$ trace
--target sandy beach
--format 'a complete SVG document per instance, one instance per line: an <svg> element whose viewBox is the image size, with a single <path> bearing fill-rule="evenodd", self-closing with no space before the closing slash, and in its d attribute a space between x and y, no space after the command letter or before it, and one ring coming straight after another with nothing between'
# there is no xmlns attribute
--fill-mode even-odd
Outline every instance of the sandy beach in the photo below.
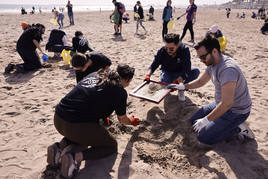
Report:
<svg viewBox="0 0 268 179"><path fill-rule="evenodd" d="M194 26L195 42L201 40L211 25L217 24L228 41L226 53L233 57L239 64L247 80L253 104L250 116L247 120L249 126L255 134L255 139L244 142L235 139L210 146L203 145L198 142L189 122L191 115L204 105L214 101L214 85L210 82L202 88L185 92L186 98L185 102L178 101L177 92L173 92L158 104L128 96L128 114L134 115L140 119L140 125L136 127L124 126L119 123L115 115L111 116L113 124L108 130L115 135L118 142L118 154L101 160L83 162L80 172L76 178L81 179L95 178L102 179L116 178L123 179L156 179L167 178L172 179L203 178L210 179L214 178L263 179L268 178L268 62L268 36L261 35L260 31L263 21L250 18L251 10L231 10L230 19L227 19L225 10L199 8L197 14L197 21ZM2 25L0 36L0 95L0 178L7 179L23 178L27 179L46 178L53 178L55 173L51 172L43 173L47 165L46 161L47 147L63 137L56 131L53 122L54 110L58 102L74 87L76 83L74 70L70 67L66 66L63 61L48 60L52 68L43 68L37 71L23 74L16 74L4 75L4 69L10 62L23 63L16 49L16 42L23 31L20 25L23 20L29 23L41 23L45 25L46 29L41 46L44 51L50 31L58 27L49 22L53 17L52 13L45 14L25 15L13 14L0 14ZM157 50L164 45L161 38L162 26L162 10L157 10L155 16L156 21L147 21L143 23L148 32L145 36L141 27L139 35L134 35L136 28L136 23L133 19L133 13L129 12L131 16L129 23L123 23L123 34L121 39L113 36L113 25L109 20L110 11L96 12L82 12L74 14L75 26L69 26L68 17L65 11L64 28L70 45L75 32L80 29L95 50L101 52L112 60L113 70L120 63L126 63L136 69L134 78L127 90L129 92L143 82L144 78ZM202 73L206 67L198 58L192 44L187 43L190 38L189 30L184 39L184 43L190 46L192 66L198 67ZM182 18L175 22L175 27L171 32L181 34L186 20ZM246 11L246 19L236 19L236 13ZM158 69L151 78L154 80L159 81L160 70ZM184 9L177 9L173 16L177 17L184 12ZM54 53L47 53L51 58Z"/></svg>

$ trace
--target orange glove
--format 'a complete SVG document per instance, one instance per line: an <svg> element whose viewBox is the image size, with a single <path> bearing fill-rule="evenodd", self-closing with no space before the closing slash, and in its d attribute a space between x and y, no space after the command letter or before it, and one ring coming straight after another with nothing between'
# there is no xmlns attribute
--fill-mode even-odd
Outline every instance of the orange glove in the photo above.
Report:
<svg viewBox="0 0 268 179"><path fill-rule="evenodd" d="M174 80L173 83L174 84L179 84L178 80Z"/></svg>
<svg viewBox="0 0 268 179"><path fill-rule="evenodd" d="M110 126L110 118L108 117L107 116L106 121L108 126Z"/></svg>
<svg viewBox="0 0 268 179"><path fill-rule="evenodd" d="M148 81L149 83L150 79L150 75L146 75L145 79L144 80L144 81Z"/></svg>
<svg viewBox="0 0 268 179"><path fill-rule="evenodd" d="M135 116L131 116L130 118L131 122L131 125L135 126L139 125L139 119L134 117Z"/></svg>

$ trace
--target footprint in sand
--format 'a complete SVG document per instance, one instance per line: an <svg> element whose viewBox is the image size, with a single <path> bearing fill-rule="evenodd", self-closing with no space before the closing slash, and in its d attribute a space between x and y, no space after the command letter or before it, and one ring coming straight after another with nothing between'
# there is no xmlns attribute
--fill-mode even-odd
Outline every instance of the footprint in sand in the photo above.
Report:
<svg viewBox="0 0 268 179"><path fill-rule="evenodd" d="M9 90L13 89L12 88L11 86L3 86L2 88Z"/></svg>
<svg viewBox="0 0 268 179"><path fill-rule="evenodd" d="M4 113L4 115L8 115L12 117L20 115L22 113L16 112L6 112L8 113Z"/></svg>

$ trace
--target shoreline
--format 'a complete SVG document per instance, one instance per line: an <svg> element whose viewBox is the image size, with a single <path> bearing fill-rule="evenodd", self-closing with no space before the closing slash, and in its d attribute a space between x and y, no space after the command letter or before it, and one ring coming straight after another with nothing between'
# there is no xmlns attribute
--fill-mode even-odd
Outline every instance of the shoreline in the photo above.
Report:
<svg viewBox="0 0 268 179"><path fill-rule="evenodd" d="M244 143L234 140L217 144L211 148L201 145L197 140L197 135L192 130L189 120L194 113L203 106L214 101L214 85L210 82L201 88L185 92L186 102L179 102L177 92L172 92L158 104L128 96L127 115L133 115L141 120L140 125L136 127L120 125L115 114L111 115L112 125L109 131L114 135L118 143L118 154L96 161L87 161L82 163L82 169L76 179L84 179L90 176L94 178L144 178L149 179L206 178L268 178L268 136L267 132L268 124L266 117L268 113L268 72L268 44L267 37L260 33L260 28L263 24L262 20L251 19L249 15L250 10L231 10L230 19L226 19L226 10L199 8L197 12L197 21L194 26L195 38L196 43L202 39L211 25L217 24L227 39L227 53L235 59L243 72L247 82L252 101L252 111L246 122L255 135L255 140L251 140ZM0 171L0 178L6 179L15 178L38 179L46 167L47 147L63 137L55 130L53 119L56 104L76 85L74 70L64 64L63 60L57 61L50 60L51 68L43 68L39 70L23 74L3 74L5 67L11 62L18 64L23 62L16 50L16 42L23 32L20 25L22 21L29 23L39 23L44 24L46 28L41 45L43 51L51 30L59 27L50 23L53 13L46 13L33 15L1 14L2 25L0 48L0 91L1 95L0 114L1 118L0 123L1 128L0 153L1 164ZM68 45L72 45L72 38L77 30L82 31L92 48L110 58L112 62L111 68L115 69L118 64L125 63L135 68L135 75L130 84L126 89L128 93L143 82L145 76L157 52L164 44L162 40L162 10L155 10L155 21L147 21L148 16L143 24L148 32L146 35L141 27L139 31L139 35L135 35L136 23L133 19L133 11L130 11L130 21L123 24L122 38L113 37L114 26L109 19L111 11L93 12L74 12L74 26L69 26L69 18L65 14L63 31L67 34ZM182 42L190 48L192 66L200 69L201 73L207 68L201 63L192 44L187 42L191 38L188 31ZM169 32L181 34L186 22L185 17L175 21L175 28ZM159 82L160 76L159 67L150 78ZM247 12L246 19L236 18L237 12ZM177 9L172 16L177 17L183 13L186 9ZM45 51L49 57L53 57L54 53Z"/></svg>

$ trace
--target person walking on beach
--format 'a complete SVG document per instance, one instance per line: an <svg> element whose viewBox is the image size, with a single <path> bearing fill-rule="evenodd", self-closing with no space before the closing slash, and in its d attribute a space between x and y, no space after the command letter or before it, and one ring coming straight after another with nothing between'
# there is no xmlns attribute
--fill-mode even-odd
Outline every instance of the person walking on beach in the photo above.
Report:
<svg viewBox="0 0 268 179"><path fill-rule="evenodd" d="M181 41L182 41L185 35L187 30L189 29L191 36L191 40L188 42L194 43L194 37L193 24L195 24L196 20L196 15L197 7L194 3L194 0L189 0L190 4L187 8L185 13L183 15L187 14L186 17L187 22L186 23L184 27L183 32L181 37ZM181 17L180 15L179 19Z"/></svg>
<svg viewBox="0 0 268 179"><path fill-rule="evenodd" d="M136 27L136 33L134 34L138 34L138 32L139 24L144 30L146 35L147 31L142 23L144 18L144 15L143 8L140 1L136 1L138 2L136 3L138 7L137 12L139 16L137 17L136 22L137 20Z"/></svg>
<svg viewBox="0 0 268 179"><path fill-rule="evenodd" d="M91 52L93 53L86 54L78 53L74 54L71 60L71 63L73 67L75 70L76 75L76 79L77 83L79 82L85 77L89 74L97 71L101 69L108 70L111 65L111 61L109 58L102 54L97 52Z"/></svg>
<svg viewBox="0 0 268 179"><path fill-rule="evenodd" d="M231 8L226 8L226 15L228 19L231 11Z"/></svg>
<svg viewBox="0 0 268 179"><path fill-rule="evenodd" d="M195 80L199 76L200 72L198 68L191 67L191 62L190 57L191 59L189 48L182 43L180 42L179 35L177 34L168 34L164 36L165 46L158 50L157 54L154 59L145 78L145 81L150 81L151 76L157 68L161 65L161 71L160 78L161 82L164 82L168 84L173 83L179 84L180 83L188 83L191 81Z"/></svg>
<svg viewBox="0 0 268 179"><path fill-rule="evenodd" d="M24 31L20 37L17 42L16 49L19 54L24 62L23 64L19 64L15 65L16 64L10 63L6 68L4 73L8 73L11 72L15 67L17 72L22 72L29 71L41 68L42 66L40 60L40 58L36 50L36 48L44 55L46 55L41 48L39 43L43 40L42 37L45 31L45 26L41 24L35 24L37 25L32 25L32 27Z"/></svg>
<svg viewBox="0 0 268 179"><path fill-rule="evenodd" d="M83 38L83 33L80 31L76 31L75 33L75 37L72 38L72 45L73 49L72 49L74 53L79 52L84 54L85 53L88 51L90 52L94 51L92 47L89 45L88 41L84 36Z"/></svg>
<svg viewBox="0 0 268 179"><path fill-rule="evenodd" d="M117 0L113 0L112 3L114 4L115 8L113 12L110 16L110 20L114 14L115 18L116 16L114 23L114 28L115 32L114 35L116 35L117 37L117 35L121 36L122 32L122 18L123 14L125 11L125 6L120 2L115 1Z"/></svg>
<svg viewBox="0 0 268 179"><path fill-rule="evenodd" d="M130 83L134 75L134 68L130 67L127 65L118 65L117 70L115 71L106 71L102 70L90 74L74 87L60 102L56 107L54 118L54 125L56 129L64 137L58 144L58 142L48 147L47 162L53 166L60 166L61 176L68 178L72 178L79 169L80 163L84 160L97 160L111 155L117 153L118 147L117 141L110 133L100 122L110 116L114 110L120 123L124 125L139 125L139 119L134 117L135 116L128 117L126 113L127 101L127 92L125 89ZM80 146L80 151L73 152L67 148L71 148L74 146ZM66 153L62 153L63 149Z"/></svg>
<svg viewBox="0 0 268 179"><path fill-rule="evenodd" d="M70 21L70 25L74 25L73 9L73 6L70 2L70 0L68 0L68 2L66 6L68 11L69 21Z"/></svg>
<svg viewBox="0 0 268 179"><path fill-rule="evenodd" d="M53 12L55 15L55 19L57 19L57 22L59 26L59 29L62 29L64 24L63 23L64 16L63 12L60 12L55 9Z"/></svg>
<svg viewBox="0 0 268 179"><path fill-rule="evenodd" d="M170 20L171 20L172 16L172 5L171 7L172 1L170 0L168 0L165 7L163 11L162 17L163 23L162 35L162 39L164 39L164 37L168 32L168 30L167 25Z"/></svg>
<svg viewBox="0 0 268 179"><path fill-rule="evenodd" d="M220 45L217 39L208 35L194 47L201 62L205 64L207 67L205 71L198 79L187 84L185 84L185 89L195 89L203 86L211 79L215 87L215 101L199 109L190 119L193 125L193 130L197 132L197 136L199 141L206 144L214 144L231 137L236 134L241 138L247 137L253 139L254 135L244 122L249 116L252 104L246 80L238 64L231 57L222 55L220 49Z"/></svg>

